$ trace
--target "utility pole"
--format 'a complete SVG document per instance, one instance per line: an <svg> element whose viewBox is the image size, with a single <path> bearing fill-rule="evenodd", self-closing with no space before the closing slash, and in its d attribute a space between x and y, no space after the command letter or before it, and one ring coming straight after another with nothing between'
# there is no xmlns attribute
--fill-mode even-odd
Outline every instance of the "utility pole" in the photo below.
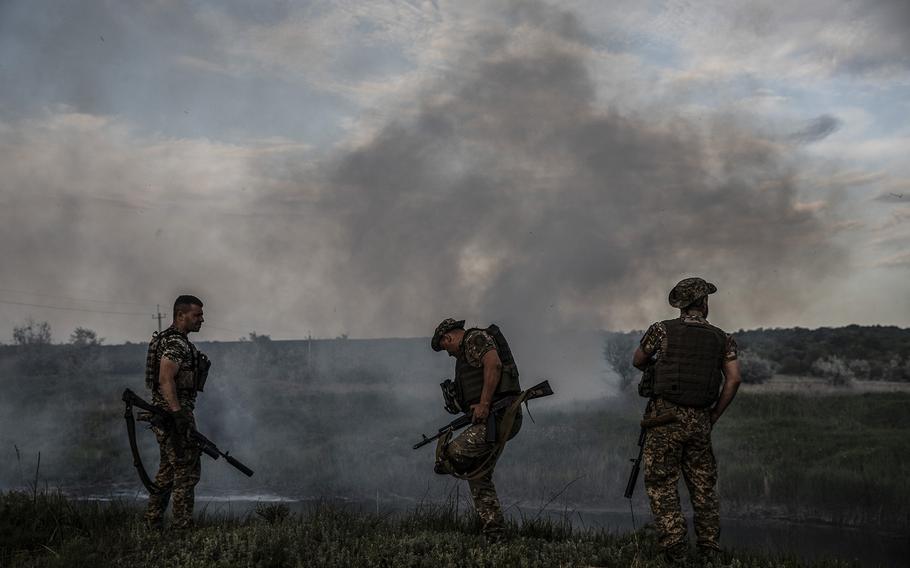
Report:
<svg viewBox="0 0 910 568"><path fill-rule="evenodd" d="M308 330L307 343L307 381L311 380L311 372L312 367L311 362L311 351L312 337L310 332Z"/></svg>
<svg viewBox="0 0 910 568"><path fill-rule="evenodd" d="M154 318L152 319L157 319L158 323L158 332L160 333L162 330L162 321L164 317L164 316L160 311L160 304L156 304L156 311L157 315L152 317Z"/></svg>

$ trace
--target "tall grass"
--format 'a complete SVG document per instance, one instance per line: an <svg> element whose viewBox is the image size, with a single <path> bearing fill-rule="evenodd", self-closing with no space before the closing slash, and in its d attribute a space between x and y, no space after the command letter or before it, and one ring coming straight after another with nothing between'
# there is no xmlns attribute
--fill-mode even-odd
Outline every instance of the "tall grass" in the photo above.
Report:
<svg viewBox="0 0 910 568"><path fill-rule="evenodd" d="M226 515L202 516L196 531L155 533L145 530L139 509L121 502L72 502L57 494L42 492L35 497L24 492L0 493L0 565L23 567L83 567L128 566L137 568L167 566L184 568L231 566L270 567L311 566L315 567L384 566L511 566L534 567L569 566L630 566L643 568L664 566L657 553L654 536L648 529L624 537L593 530L573 530L567 519L509 522L506 542L492 544L479 535L474 515L445 506L422 505L408 515L390 516L355 512L320 503L299 514L290 513L281 505L267 505L260 511L239 517ZM793 559L731 552L724 555L722 565L741 568L810 566ZM849 566L843 562L820 562L811 566Z"/></svg>

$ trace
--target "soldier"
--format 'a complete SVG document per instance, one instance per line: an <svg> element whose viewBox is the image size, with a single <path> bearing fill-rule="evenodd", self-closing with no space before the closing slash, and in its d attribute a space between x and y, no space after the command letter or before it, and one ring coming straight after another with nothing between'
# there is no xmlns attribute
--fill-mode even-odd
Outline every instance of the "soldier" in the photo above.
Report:
<svg viewBox="0 0 910 568"><path fill-rule="evenodd" d="M160 466L154 481L162 491L149 495L145 522L151 529L163 528L163 517L169 501L173 495L173 527L177 529L190 529L193 523L194 489L200 478L200 449L186 437L190 429L196 429L193 412L197 391L201 391L208 368L208 359L198 351L188 337L189 332L198 332L204 320L201 299L190 295L181 295L174 301L172 326L161 332L154 334L149 345L146 366L146 385L152 392L152 404L169 411L173 419L173 429L167 430L153 426L160 449Z"/></svg>
<svg viewBox="0 0 910 568"><path fill-rule="evenodd" d="M717 470L710 437L712 428L734 398L741 381L735 339L730 335L708 323L708 295L717 292L716 286L700 278L687 278L680 281L669 293L669 305L680 309L680 318L655 323L647 330L633 356L633 365L645 372L639 393L650 398L646 417L675 415L676 421L648 429L644 446L645 482L653 517L659 533L659 543L669 563L683 563L688 552L686 523L681 511L677 486L681 472L686 483L692 503L699 556L708 561L716 559L720 529L718 499L716 493Z"/></svg>
<svg viewBox="0 0 910 568"><path fill-rule="evenodd" d="M483 534L491 541L499 541L503 536L505 525L503 515L492 478L494 468L506 440L514 437L521 428L522 418L519 404L513 404L506 410L490 415L491 404L505 397L513 397L521 393L516 364L505 338L495 324L485 329L473 328L465 330L463 321L446 318L436 329L431 342L433 351L446 351L456 359L454 382L447 381L446 406L453 413L461 411L473 414L472 425L450 442L450 435L440 439L434 470L440 474L448 474L468 481L476 512L481 520ZM507 430L509 434L504 437L498 434Z"/></svg>

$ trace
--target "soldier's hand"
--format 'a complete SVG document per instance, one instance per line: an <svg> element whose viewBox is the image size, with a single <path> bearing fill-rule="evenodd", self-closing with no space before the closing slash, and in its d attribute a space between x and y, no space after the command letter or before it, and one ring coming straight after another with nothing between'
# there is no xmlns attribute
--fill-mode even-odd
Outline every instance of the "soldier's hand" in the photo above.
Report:
<svg viewBox="0 0 910 568"><path fill-rule="evenodd" d="M174 426L179 435L183 435L192 427L192 417L190 411L182 407L180 410L170 412L173 420Z"/></svg>
<svg viewBox="0 0 910 568"><path fill-rule="evenodd" d="M481 403L483 402L471 405L472 415L472 422L475 424L481 423L485 421L489 415L490 409L489 403Z"/></svg>
<svg viewBox="0 0 910 568"><path fill-rule="evenodd" d="M719 418L719 414L715 413L717 412L712 411L710 415L710 422L712 426L717 422Z"/></svg>

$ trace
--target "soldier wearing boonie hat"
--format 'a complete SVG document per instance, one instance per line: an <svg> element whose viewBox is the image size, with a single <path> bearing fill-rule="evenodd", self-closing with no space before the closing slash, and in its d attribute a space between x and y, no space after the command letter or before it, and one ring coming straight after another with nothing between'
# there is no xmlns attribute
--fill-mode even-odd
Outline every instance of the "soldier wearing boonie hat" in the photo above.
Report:
<svg viewBox="0 0 910 568"><path fill-rule="evenodd" d="M679 505L678 482L681 473L688 486L693 509L698 552L705 560L714 560L719 550L719 503L716 492L717 468L711 444L711 429L733 399L741 382L735 339L730 335L708 323L708 296L717 292L717 286L697 276L680 280L669 293L668 303L681 311L678 318L654 323L644 335L633 357L633 364L644 372L638 393L650 399L645 418L673 416L673 421L648 428L644 445L645 484L664 557L672 564L683 564L688 553L687 528Z"/></svg>
<svg viewBox="0 0 910 568"><path fill-rule="evenodd" d="M494 431L489 434L498 441L490 441L487 429L495 424L497 433L509 429L508 439L513 438L521 428L522 416L519 408L496 412L491 418L491 405L502 398L518 395L521 391L517 366L508 343L497 325L493 324L486 328L465 328L465 321L447 317L437 327L431 340L431 348L435 351L444 351L456 359L454 380L442 384L447 410L453 413L463 412L472 414L473 423L452 440L449 435L440 439L437 447L435 472L467 480L477 514L481 519L483 535L493 541L503 538L505 522L492 477L503 444Z"/></svg>

